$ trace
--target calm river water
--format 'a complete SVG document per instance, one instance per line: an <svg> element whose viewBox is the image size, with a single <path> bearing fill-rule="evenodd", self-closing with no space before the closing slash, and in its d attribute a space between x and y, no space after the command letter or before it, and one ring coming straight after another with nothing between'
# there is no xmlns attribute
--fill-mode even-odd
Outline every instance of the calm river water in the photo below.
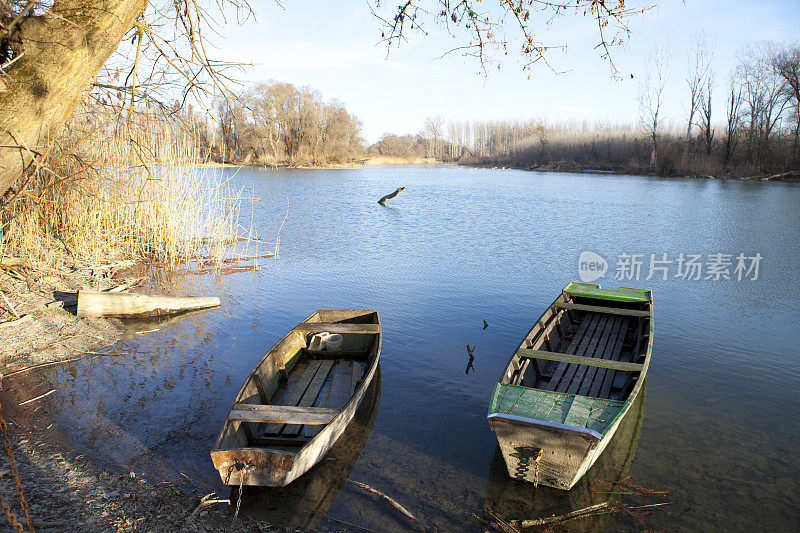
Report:
<svg viewBox="0 0 800 533"><path fill-rule="evenodd" d="M390 507L343 483L346 477L368 484L397 499L433 530L480 530L486 508L509 518L530 518L587 506L611 483L630 476L629 483L667 493L648 498L622 496L629 505L674 502L667 506L570 523L572 529L793 530L800 528L800 356L796 337L800 331L800 235L800 186L792 184L548 173L444 167L371 167L351 170L239 170L231 180L261 199L244 205L240 221L268 242L273 240L289 205L278 261L261 260L261 271L222 276L186 277L176 282L178 292L221 294L223 307L122 343L132 356L99 358L50 373L58 383L58 419L78 445L88 447L110 465L173 481L178 471L187 490L223 491L208 455L232 401L248 372L274 342L316 308L364 308L380 310L384 334L380 381L332 457L293 491L245 492L244 512L275 524L290 519L307 527L345 527L325 516L376 531L404 530L410 525ZM632 286L654 290L655 341L644 405L636 410L589 484L569 495L508 480L485 417L493 385L513 348L568 281L578 279L578 256L586 250L600 255L609 263L603 287ZM703 271L699 281L679 276L679 255L698 254ZM639 278L627 270L624 254L642 254ZM735 270L739 253L749 268L760 253L759 273ZM473 372L466 374L466 343L476 346ZM375 200L401 186L406 189L383 208ZM651 258L670 261L649 280ZM714 262L732 278L714 280ZM626 279L613 279L621 268Z"/></svg>

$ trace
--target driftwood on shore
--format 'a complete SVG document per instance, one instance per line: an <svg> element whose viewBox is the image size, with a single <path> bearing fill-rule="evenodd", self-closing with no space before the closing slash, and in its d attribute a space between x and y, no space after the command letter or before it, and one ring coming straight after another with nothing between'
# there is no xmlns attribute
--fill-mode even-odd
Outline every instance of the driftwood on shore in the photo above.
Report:
<svg viewBox="0 0 800 533"><path fill-rule="evenodd" d="M378 202L379 204L384 205L387 200L396 197L403 189L404 191L404 187L399 187L399 188L394 191L394 192L382 197Z"/></svg>
<svg viewBox="0 0 800 533"><path fill-rule="evenodd" d="M783 172L775 174L768 174L759 176L755 176L751 179L757 179L763 181L795 181L800 180L800 170L795 170L791 171Z"/></svg>
<svg viewBox="0 0 800 533"><path fill-rule="evenodd" d="M221 301L216 297L183 297L105 292L90 290L79 290L78 295L77 315L83 317L119 316L124 317L143 317L173 314L186 311L219 306Z"/></svg>
<svg viewBox="0 0 800 533"><path fill-rule="evenodd" d="M30 268L26 260L22 258L14 257L5 257L0 260L0 268L4 268L8 269L13 268Z"/></svg>

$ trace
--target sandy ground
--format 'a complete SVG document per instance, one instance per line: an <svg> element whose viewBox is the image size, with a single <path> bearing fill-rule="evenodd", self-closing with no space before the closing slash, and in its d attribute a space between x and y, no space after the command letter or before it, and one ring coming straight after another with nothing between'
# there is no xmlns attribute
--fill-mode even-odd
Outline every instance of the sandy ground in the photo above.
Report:
<svg viewBox="0 0 800 533"><path fill-rule="evenodd" d="M64 430L54 424L41 406L51 400L32 370L108 351L108 347L126 335L126 327L121 321L113 319L85 319L76 316L77 290L85 287L99 290L136 285L140 281L130 261L98 266L78 264L63 256L57 266L45 268L0 267L0 385L0 400L9 440L34 528L39 531L280 531L242 517L235 520L226 503L210 505L195 512L203 495L189 492L172 483L150 483L145 472L110 472L92 460L91 450L78 450ZM25 520L7 453L0 452L0 493L23 524ZM0 512L0 531L12 531L4 515ZM228 493L214 498L228 499Z"/></svg>

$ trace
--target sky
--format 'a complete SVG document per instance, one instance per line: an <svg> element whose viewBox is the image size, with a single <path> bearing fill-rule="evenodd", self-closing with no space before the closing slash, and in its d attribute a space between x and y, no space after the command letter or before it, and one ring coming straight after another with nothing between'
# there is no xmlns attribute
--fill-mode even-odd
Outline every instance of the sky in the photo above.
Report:
<svg viewBox="0 0 800 533"><path fill-rule="evenodd" d="M363 122L363 136L372 144L384 133L418 133L428 116L440 116L447 120L514 120L537 119L553 122L599 121L636 124L639 114L637 99L648 67L648 58L654 47L670 47L671 69L663 106L667 120L677 124L686 121L688 56L693 35L705 31L716 43L712 64L717 82L714 111L719 119L724 112L723 94L740 50L764 39L781 43L800 40L800 0L774 0L763 2L735 0L661 0L654 9L628 20L632 32L624 45L611 49L619 76L615 77L595 46L600 41L592 19L567 13L551 23L533 23L539 39L548 44L566 44L566 52L552 51L548 57L556 72L541 63L529 73L510 54L499 70L494 67L482 75L476 59L455 53L440 57L459 42L434 23L427 24L428 35L418 35L388 52L381 40L381 22L372 15L365 0L338 1L310 0L302 2L259 0L251 2L257 18L239 26L228 25L220 29L221 36L215 39L217 58L250 64L238 77L247 83L274 80L315 88L326 100L338 99ZM640 0L628 0L627 7L651 5ZM395 5L397 1L383 0L383 5Z"/></svg>

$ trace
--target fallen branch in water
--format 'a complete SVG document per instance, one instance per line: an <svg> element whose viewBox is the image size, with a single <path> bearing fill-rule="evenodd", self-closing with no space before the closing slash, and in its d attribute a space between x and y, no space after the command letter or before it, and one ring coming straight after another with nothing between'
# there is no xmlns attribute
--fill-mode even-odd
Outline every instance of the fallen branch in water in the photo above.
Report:
<svg viewBox="0 0 800 533"><path fill-rule="evenodd" d="M53 390L50 391L34 398L27 400L18 404L20 406L25 405L32 402L43 398L52 394L56 392L54 388Z"/></svg>
<svg viewBox="0 0 800 533"><path fill-rule="evenodd" d="M82 317L122 316L133 317L155 316L179 313L185 311L220 306L220 299L216 297L179 297L164 295L153 295L122 293L112 293L80 289L78 295L77 316Z"/></svg>
<svg viewBox="0 0 800 533"><path fill-rule="evenodd" d="M109 353L88 351L78 357L41 363L19 369L6 374L0 374L0 379L9 377L32 370L78 361L86 357L109 356L116 356L129 355L126 353Z"/></svg>
<svg viewBox="0 0 800 533"><path fill-rule="evenodd" d="M520 533L519 530L495 514L491 511L487 509L486 511L495 521L505 533Z"/></svg>
<svg viewBox="0 0 800 533"><path fill-rule="evenodd" d="M216 493L211 493L202 497L197 507L190 513L186 519L186 523L187 523L194 519L197 514L205 507L216 504L225 503L230 505L230 499L215 499Z"/></svg>
<svg viewBox="0 0 800 533"><path fill-rule="evenodd" d="M663 502L659 503L642 505L637 506L627 507L627 509L637 509L650 508L657 507L674 504L676 502Z"/></svg>
<svg viewBox="0 0 800 533"><path fill-rule="evenodd" d="M210 256L197 256L190 258L201 262L203 266L216 266L220 265L244 262L264 258L271 258L275 257L275 254L271 253L267 254L252 256L234 257L218 260Z"/></svg>
<svg viewBox="0 0 800 533"><path fill-rule="evenodd" d="M388 503L402 514L411 520L417 521L416 517L402 506L401 504L392 498L368 485L360 482L349 479L345 480L351 484L358 487L367 492L385 499Z"/></svg>
<svg viewBox="0 0 800 533"><path fill-rule="evenodd" d="M375 533L374 531L364 527L360 526L342 520L336 519L325 515L324 519L339 523L343 525L365 531L369 533Z"/></svg>
<svg viewBox="0 0 800 533"><path fill-rule="evenodd" d="M384 205L386 200L391 199L395 197L403 190L404 190L404 187L400 187L392 193L389 194L383 197L379 200L378 201L379 204Z"/></svg>
<svg viewBox="0 0 800 533"><path fill-rule="evenodd" d="M608 502L603 502L598 504L587 507L560 515L555 515L545 518L525 520L513 520L510 522L513 526L518 527L525 528L537 526L555 524L595 514L603 514L612 512L614 508L609 508Z"/></svg>
<svg viewBox="0 0 800 533"><path fill-rule="evenodd" d="M168 275L175 277L190 275L199 275L212 274L225 275L242 272L257 270L257 265L245 265L241 266L235 266L220 268L212 268L199 270L195 271L187 269L181 269L170 272Z"/></svg>

